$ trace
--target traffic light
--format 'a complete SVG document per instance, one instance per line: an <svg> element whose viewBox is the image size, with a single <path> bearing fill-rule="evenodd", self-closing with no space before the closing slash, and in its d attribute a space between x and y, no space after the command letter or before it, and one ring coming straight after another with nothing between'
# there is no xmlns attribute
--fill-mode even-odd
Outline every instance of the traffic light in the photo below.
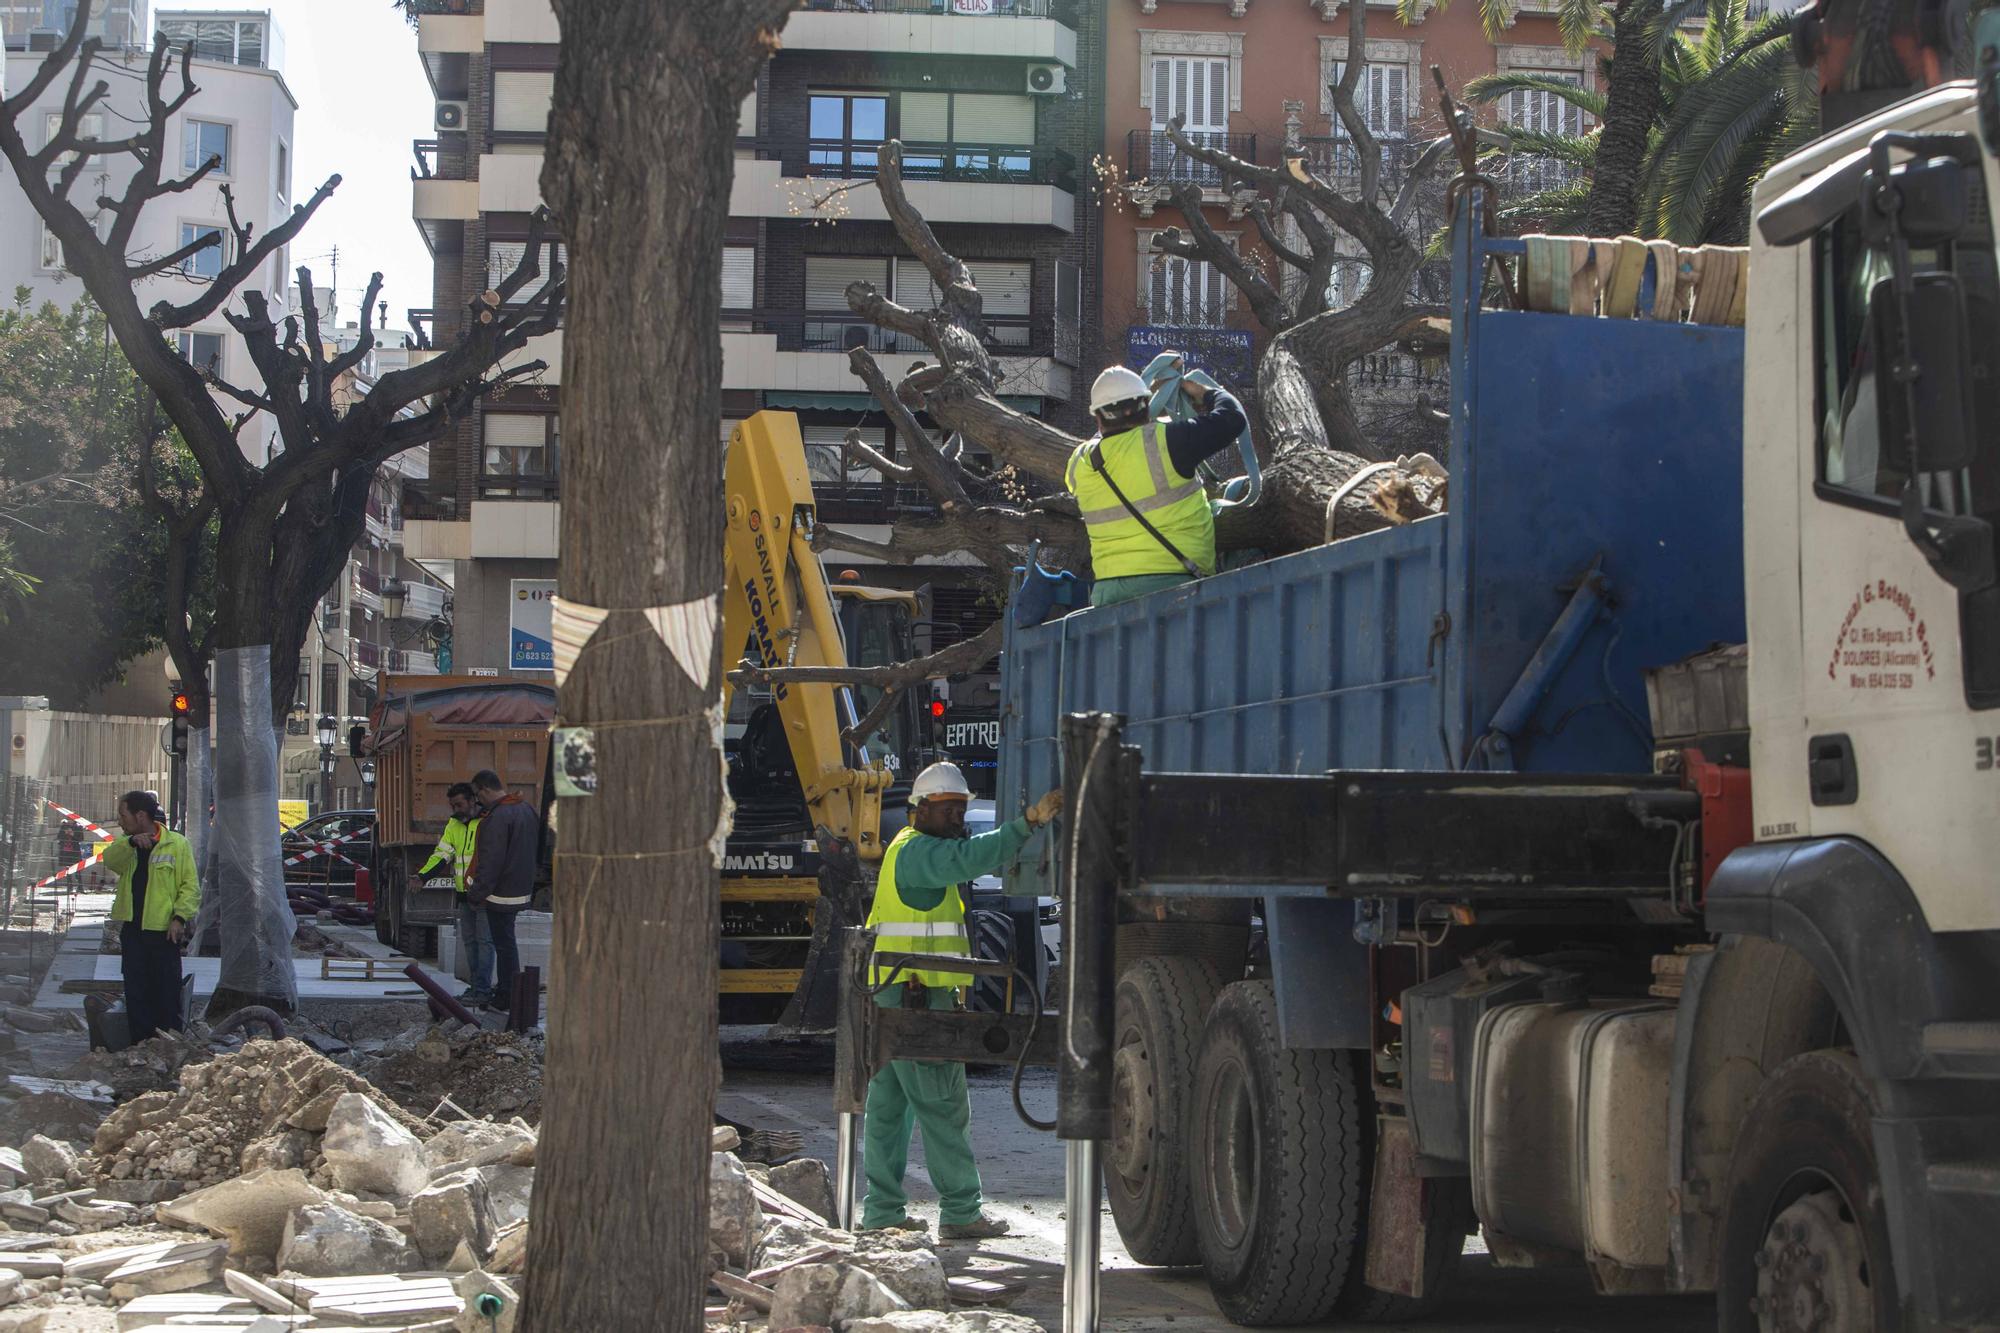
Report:
<svg viewBox="0 0 2000 1333"><path fill-rule="evenodd" d="M949 685L942 681L933 681L931 687L931 697L926 708L929 730L929 742L932 749L942 749L946 722L949 711Z"/></svg>
<svg viewBox="0 0 2000 1333"><path fill-rule="evenodd" d="M191 697L183 690L176 690L171 697L170 712L171 729L169 749L172 757L185 758L188 753L188 743L191 720Z"/></svg>

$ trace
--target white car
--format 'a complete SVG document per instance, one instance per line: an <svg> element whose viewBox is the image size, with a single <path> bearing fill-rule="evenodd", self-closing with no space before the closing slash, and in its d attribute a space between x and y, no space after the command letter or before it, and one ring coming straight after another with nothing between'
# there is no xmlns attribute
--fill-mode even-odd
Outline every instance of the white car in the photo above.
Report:
<svg viewBox="0 0 2000 1333"><path fill-rule="evenodd" d="M1041 897L1036 900L1036 917L1048 966L1052 969L1060 954L1060 921L1058 900L1052 897ZM1005 898L1003 879L997 875L987 875L973 881L968 909L978 907L1020 914L1017 906ZM968 836L992 832L997 825L997 805L993 800L975 798L968 803L966 822Z"/></svg>

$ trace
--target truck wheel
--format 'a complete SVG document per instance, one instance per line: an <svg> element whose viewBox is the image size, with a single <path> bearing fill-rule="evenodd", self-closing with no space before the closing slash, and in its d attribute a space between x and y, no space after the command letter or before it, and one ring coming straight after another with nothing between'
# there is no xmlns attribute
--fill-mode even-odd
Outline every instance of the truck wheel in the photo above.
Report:
<svg viewBox="0 0 2000 1333"><path fill-rule="evenodd" d="M1141 960L1123 972L1117 985L1113 1077L1114 1120L1105 1176L1111 1210L1126 1249L1140 1264L1181 1265L1199 1262L1185 1142L1189 1095L1202 1020L1221 987L1209 964L1190 957L1155 957Z"/></svg>
<svg viewBox="0 0 2000 1333"><path fill-rule="evenodd" d="M398 943L397 909L399 900L399 893L393 875L384 875L382 884L378 887L375 908L375 933L379 942L391 948L396 948Z"/></svg>
<svg viewBox="0 0 2000 1333"><path fill-rule="evenodd" d="M1767 1333L1799 1327L1831 1333L1886 1333L1901 1326L1893 1262L1871 1131L1874 1098L1855 1058L1848 1052L1816 1051L1794 1057L1777 1067L1749 1108L1732 1158L1724 1214L1717 1322L1722 1333Z"/></svg>
<svg viewBox="0 0 2000 1333"><path fill-rule="evenodd" d="M1274 987L1264 980L1233 983L1224 989L1207 1018L1197 1064L1188 1144L1200 1254L1212 1293L1224 1314L1237 1324L1256 1326L1308 1323L1323 1319L1333 1307L1357 1250L1365 1175L1352 1061L1345 1051L1289 1050L1280 1045Z"/></svg>

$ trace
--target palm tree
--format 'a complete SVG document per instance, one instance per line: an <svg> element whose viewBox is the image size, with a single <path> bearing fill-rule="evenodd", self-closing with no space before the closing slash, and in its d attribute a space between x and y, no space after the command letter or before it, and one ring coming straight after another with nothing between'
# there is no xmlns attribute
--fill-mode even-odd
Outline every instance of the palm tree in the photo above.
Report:
<svg viewBox="0 0 2000 1333"><path fill-rule="evenodd" d="M1817 95L1811 76L1795 64L1784 41L1789 25L1781 14L1749 22L1747 0L1676 0L1654 13L1644 52L1656 72L1657 104L1632 178L1633 204L1625 226L1607 227L1593 206L1605 173L1619 63L1633 54L1607 56L1612 95L1530 73L1504 73L1475 79L1465 90L1466 100L1483 105L1518 92L1552 96L1600 123L1585 134L1509 129L1513 159L1554 163L1573 170L1573 179L1536 187L1507 201L1502 211L1510 220L1551 230L1664 237L1683 243L1741 243L1747 238L1749 189L1774 162L1806 143L1816 132ZM1695 35L1684 30L1683 23L1706 10L1706 21Z"/></svg>

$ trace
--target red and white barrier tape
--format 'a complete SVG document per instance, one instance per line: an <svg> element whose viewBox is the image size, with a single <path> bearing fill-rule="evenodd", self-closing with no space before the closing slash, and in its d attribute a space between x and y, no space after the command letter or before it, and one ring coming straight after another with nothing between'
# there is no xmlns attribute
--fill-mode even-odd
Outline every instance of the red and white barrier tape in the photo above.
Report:
<svg viewBox="0 0 2000 1333"><path fill-rule="evenodd" d="M81 815L51 801L47 801L48 806L63 816L65 820L76 823L89 831L102 841L110 841L115 836L111 832Z"/></svg>
<svg viewBox="0 0 2000 1333"><path fill-rule="evenodd" d="M361 869L359 863L333 850L338 845L353 841L363 835L358 831L323 842L309 844L306 850L284 859L282 865L292 866L321 855L326 854Z"/></svg>

